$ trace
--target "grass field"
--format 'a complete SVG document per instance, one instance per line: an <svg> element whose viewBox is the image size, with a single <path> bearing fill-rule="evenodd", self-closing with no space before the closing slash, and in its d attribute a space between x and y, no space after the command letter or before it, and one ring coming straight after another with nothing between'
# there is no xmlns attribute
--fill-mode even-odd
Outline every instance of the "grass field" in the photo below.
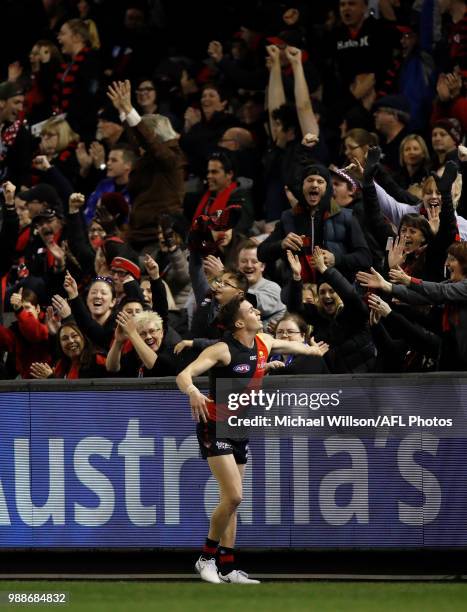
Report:
<svg viewBox="0 0 467 612"><path fill-rule="evenodd" d="M198 612L217 609L223 612L297 612L306 611L329 612L396 612L463 612L467 610L467 583L393 583L309 582L271 582L256 586L211 585L202 583L152 582L111 582L77 581L73 582L19 581L4 582L0 583L1 599L0 609L62 609L68 612L136 612L145 611L182 612ZM70 603L63 605L7 605L5 600L7 592L65 592L69 594Z"/></svg>

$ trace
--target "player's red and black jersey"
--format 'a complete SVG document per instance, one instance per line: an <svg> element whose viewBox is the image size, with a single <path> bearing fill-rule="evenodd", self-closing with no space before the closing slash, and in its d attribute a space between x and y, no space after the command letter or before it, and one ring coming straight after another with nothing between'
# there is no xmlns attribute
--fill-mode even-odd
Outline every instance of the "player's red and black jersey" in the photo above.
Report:
<svg viewBox="0 0 467 612"><path fill-rule="evenodd" d="M209 418L212 420L224 420L227 414L227 407L216 404L216 383L218 379L245 379L245 385L244 390L247 391L260 382L265 372L265 368L268 357L268 348L258 335L255 336L255 341L253 347L249 348L235 339L232 335L228 335L221 341L226 343L231 356L230 364L226 366L216 366L211 369L209 373L209 397L213 400L209 405Z"/></svg>

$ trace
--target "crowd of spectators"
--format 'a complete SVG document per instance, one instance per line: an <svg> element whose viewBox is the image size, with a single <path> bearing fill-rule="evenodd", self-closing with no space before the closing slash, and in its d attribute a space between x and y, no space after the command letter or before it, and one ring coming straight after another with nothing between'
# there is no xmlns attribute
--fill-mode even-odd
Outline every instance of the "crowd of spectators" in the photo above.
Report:
<svg viewBox="0 0 467 612"><path fill-rule="evenodd" d="M293 374L450 371L467 369L467 148L463 146L467 123L467 2L463 0L362 0L198 3L194 6L151 0L20 0L2 3L0 12L6 25L30 16L22 34L12 27L0 43L0 176L1 186L0 272L1 276L0 374L3 379L171 376L226 332L218 320L219 309L236 296L245 296L261 313L265 331L281 338L330 345L324 357L271 356L268 372Z"/></svg>

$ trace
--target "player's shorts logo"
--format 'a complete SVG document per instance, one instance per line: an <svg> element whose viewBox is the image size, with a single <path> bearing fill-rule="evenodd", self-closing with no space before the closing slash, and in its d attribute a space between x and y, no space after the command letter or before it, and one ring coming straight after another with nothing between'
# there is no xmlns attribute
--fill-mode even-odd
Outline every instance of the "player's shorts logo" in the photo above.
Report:
<svg viewBox="0 0 467 612"><path fill-rule="evenodd" d="M251 368L252 367L248 364L240 364L233 367L233 371L240 374L249 372Z"/></svg>
<svg viewBox="0 0 467 612"><path fill-rule="evenodd" d="M231 450L232 448L231 444L227 443L228 442L216 441L216 445L217 449L222 450Z"/></svg>

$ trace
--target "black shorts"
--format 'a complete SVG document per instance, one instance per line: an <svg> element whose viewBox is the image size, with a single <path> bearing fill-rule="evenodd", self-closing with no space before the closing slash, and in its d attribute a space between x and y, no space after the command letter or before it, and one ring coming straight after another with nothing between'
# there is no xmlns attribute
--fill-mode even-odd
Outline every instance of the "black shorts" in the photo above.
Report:
<svg viewBox="0 0 467 612"><path fill-rule="evenodd" d="M229 438L220 438L216 437L216 422L211 420L206 423L200 421L197 426L197 436L202 458L205 459L212 457L233 454L236 464L243 465L247 463L248 455L248 439L236 440Z"/></svg>

